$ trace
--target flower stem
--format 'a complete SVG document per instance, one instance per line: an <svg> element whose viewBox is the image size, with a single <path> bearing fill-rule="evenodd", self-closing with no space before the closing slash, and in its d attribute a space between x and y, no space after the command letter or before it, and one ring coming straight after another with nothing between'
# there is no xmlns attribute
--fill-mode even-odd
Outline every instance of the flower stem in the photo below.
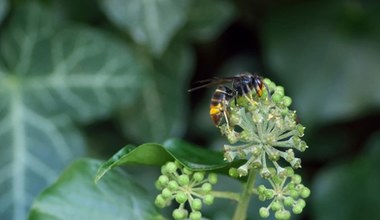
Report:
<svg viewBox="0 0 380 220"><path fill-rule="evenodd" d="M236 193L232 192L216 191L211 191L210 194L214 196L214 197L228 199L236 201L239 201L240 199L240 195Z"/></svg>
<svg viewBox="0 0 380 220"><path fill-rule="evenodd" d="M254 188L256 173L254 169L251 169L248 175L248 179L244 186L242 193L241 193L239 202L235 210L234 217L233 215L233 220L245 220L246 218L247 212L249 205L250 200L252 191L253 186Z"/></svg>

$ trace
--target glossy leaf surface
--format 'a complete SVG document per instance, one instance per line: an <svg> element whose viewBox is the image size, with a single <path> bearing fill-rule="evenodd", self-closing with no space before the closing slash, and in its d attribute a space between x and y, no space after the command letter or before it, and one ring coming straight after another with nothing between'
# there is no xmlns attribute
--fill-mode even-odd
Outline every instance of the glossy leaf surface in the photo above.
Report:
<svg viewBox="0 0 380 220"><path fill-rule="evenodd" d="M37 198L34 203L30 213L29 220L44 220L48 219L61 220L71 219L75 220L90 219L94 220L115 219L145 219L149 220L158 219L164 219L158 213L153 203L146 194L145 190L140 187L138 183L134 182L132 178L120 170L111 170L108 174L100 183L96 184L92 180L100 161L85 159L77 160L67 168L56 182L41 193Z"/></svg>
<svg viewBox="0 0 380 220"><path fill-rule="evenodd" d="M172 161L177 160L185 166L192 170L204 171L209 170L221 170L221 172L228 172L222 168L227 168L230 164L224 160L222 153L208 150L198 147L177 139L173 139L165 142L163 145L151 143L144 144L137 147L130 145L123 148L99 168L96 176L95 181L99 181L108 171L115 167L131 164L154 165L161 165L168 161Z"/></svg>

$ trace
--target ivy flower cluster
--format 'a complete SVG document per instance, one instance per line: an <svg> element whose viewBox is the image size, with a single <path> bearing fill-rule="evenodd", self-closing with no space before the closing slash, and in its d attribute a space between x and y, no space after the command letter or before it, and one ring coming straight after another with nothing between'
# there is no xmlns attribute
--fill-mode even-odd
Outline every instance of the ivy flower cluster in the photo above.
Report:
<svg viewBox="0 0 380 220"><path fill-rule="evenodd" d="M257 189L258 198L262 201L271 200L268 206L260 208L259 213L261 217L265 218L269 217L271 209L274 213L275 219L284 220L290 219L292 213L287 209L291 209L294 214L300 214L303 210L306 204L304 198L309 197L310 193L310 189L309 189L301 183L302 179L300 175L294 174L292 167L288 167L284 169L287 171L287 175L282 176L278 176L275 170L271 169L272 176L267 179L271 188L267 188L263 185L258 186Z"/></svg>
<svg viewBox="0 0 380 220"><path fill-rule="evenodd" d="M156 207L163 208L169 206L174 199L180 206L172 212L173 219L184 219L188 218L194 220L201 219L202 215L200 211L203 204L209 205L213 204L214 196L210 193L213 185L217 183L217 175L213 173L210 173L206 176L205 172L194 172L184 167L176 161L177 162L168 162L161 167L161 175L156 182L156 188L162 192L156 197L155 201ZM188 204L191 210L190 215L185 207L186 202Z"/></svg>
<svg viewBox="0 0 380 220"><path fill-rule="evenodd" d="M229 108L229 123L223 124L220 128L221 132L226 136L231 145L224 145L224 156L227 161L231 162L238 159L246 160L246 163L237 168L237 176L247 176L249 169L260 169L260 174L265 177L270 175L269 168L274 167L279 175L286 175L286 170L278 164L281 158L287 162L295 169L301 167L301 159L296 157L294 150L305 151L308 147L305 142L301 138L304 134L304 128L301 124L297 122L296 112L288 108L292 102L291 98L285 95L283 87L277 85L268 79L263 80L271 95L269 96L267 90L264 90L264 94L260 97L254 94L252 99L245 97L240 97L235 101L231 102ZM235 173L233 169L230 173ZM269 160L271 164L268 164Z"/></svg>

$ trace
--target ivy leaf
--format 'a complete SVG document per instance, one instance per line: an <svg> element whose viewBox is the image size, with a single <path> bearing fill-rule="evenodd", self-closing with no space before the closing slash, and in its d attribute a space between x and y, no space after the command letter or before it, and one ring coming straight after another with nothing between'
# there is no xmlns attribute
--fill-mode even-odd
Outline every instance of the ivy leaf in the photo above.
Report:
<svg viewBox="0 0 380 220"><path fill-rule="evenodd" d="M233 19L236 15L236 11L232 2L227 0L195 0L191 5L189 12L188 19L185 29L186 34L199 41L209 41L216 38L227 26Z"/></svg>
<svg viewBox="0 0 380 220"><path fill-rule="evenodd" d="M189 47L181 44L173 44L158 61L156 58L155 60L145 59L145 68L143 72L144 82L144 87L140 96L136 102L128 108L123 111L122 124L126 135L137 142L161 142L170 137L176 137L180 136L184 133L187 114L186 101L189 96L187 89L187 83L189 79L190 71L193 64L193 54Z"/></svg>
<svg viewBox="0 0 380 220"><path fill-rule="evenodd" d="M380 193L379 187L380 183L380 173L378 172L380 152L379 150L380 142L380 133L376 133L369 141L367 147L367 151L350 161L339 162L335 165L326 169L318 174L313 185L312 204L315 219L331 220L338 219L344 220L365 219L379 219L380 215L377 208L380 206L380 201L378 196Z"/></svg>
<svg viewBox="0 0 380 220"><path fill-rule="evenodd" d="M128 32L132 37L136 43L148 46L155 55L160 55L164 52L173 36L185 23L187 16L187 12L190 1L188 0L175 1L169 0L131 0L127 1L119 0L100 0L101 6L103 10L110 20L122 29Z"/></svg>
<svg viewBox="0 0 380 220"><path fill-rule="evenodd" d="M128 145L118 152L100 167L96 175L95 180L97 182L110 170L119 166L131 164L154 165L162 165L168 161L177 160L189 169L198 171L217 170L224 173L228 172L226 168L232 164L225 161L222 153L213 151L198 147L183 141L176 139L170 139L163 144L163 145L152 143L143 144L137 147L130 145Z"/></svg>
<svg viewBox="0 0 380 220"><path fill-rule="evenodd" d="M7 13L9 8L9 4L8 0L4 0L0 1L0 23L1 25L2 21L5 17Z"/></svg>
<svg viewBox="0 0 380 220"><path fill-rule="evenodd" d="M140 85L138 64L127 46L99 32L83 27L71 27L64 24L62 20L56 18L47 9L35 4L27 4L16 9L6 28L2 30L0 41L0 101L0 173L1 177L0 182L0 219L7 219L24 220L32 199L40 190L54 180L62 168L72 159L83 153L84 145L82 137L73 125L73 121L88 122L95 119L108 116L110 112L121 104L131 104L136 96L136 91Z"/></svg>
<svg viewBox="0 0 380 220"><path fill-rule="evenodd" d="M110 171L103 181L97 184L93 183L93 176L101 161L86 159L82 159L75 162L68 167L54 184L46 189L38 196L34 202L29 216L29 220L37 220L54 219L58 220L75 219L81 220L86 219L96 220L113 219L147 219L152 220L164 219L157 211L153 203L147 195L144 189L141 188L138 183L132 181L132 177L127 175L119 170L114 170Z"/></svg>
<svg viewBox="0 0 380 220"><path fill-rule="evenodd" d="M268 18L263 30L264 50L271 67L281 80L289 86L288 93L294 98L297 111L303 116L303 121L322 123L329 121L343 120L370 110L375 106L380 106L380 94L377 89L380 85L380 75L378 71L380 67L378 60L380 53L380 45L378 40L380 36L379 10L380 2L371 2L365 3L361 1L350 2L344 1L314 1L280 7L268 14Z"/></svg>

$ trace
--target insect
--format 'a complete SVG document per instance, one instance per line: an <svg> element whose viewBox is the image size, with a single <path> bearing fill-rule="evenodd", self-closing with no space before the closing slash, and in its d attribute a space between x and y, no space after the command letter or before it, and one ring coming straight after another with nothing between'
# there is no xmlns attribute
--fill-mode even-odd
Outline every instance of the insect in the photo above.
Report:
<svg viewBox="0 0 380 220"><path fill-rule="evenodd" d="M229 101L233 98L234 98L234 94L232 90L225 86L219 85L213 94L211 99L210 106L210 112L209 112L212 122L213 120L214 125L218 127L221 124L222 120L222 114L226 120L227 126L229 126L227 106L229 105Z"/></svg>
<svg viewBox="0 0 380 220"><path fill-rule="evenodd" d="M252 103L252 91L254 90L259 97L261 97L263 93L264 87L265 87L269 95L269 90L267 86L259 75L246 72L230 77L216 77L196 82L203 84L188 90L190 92L202 88L218 85L217 89L215 91L212 96L210 106L210 116L215 126L219 126L222 121L222 115L224 117L228 126L229 126L228 113L227 108L231 100L234 98L236 103L236 98L240 96L246 97ZM232 89L220 84L225 84L230 82L232 85Z"/></svg>

